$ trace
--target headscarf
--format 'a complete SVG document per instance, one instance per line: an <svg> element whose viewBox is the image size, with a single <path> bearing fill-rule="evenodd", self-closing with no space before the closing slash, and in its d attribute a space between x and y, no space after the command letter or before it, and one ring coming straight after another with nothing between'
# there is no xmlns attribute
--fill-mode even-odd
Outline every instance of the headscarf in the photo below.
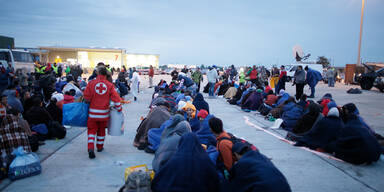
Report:
<svg viewBox="0 0 384 192"><path fill-rule="evenodd" d="M194 105L188 102L187 101L186 105L181 109L186 112L189 110L192 110L193 111L191 117L192 119L195 118L196 113L196 109Z"/></svg>
<svg viewBox="0 0 384 192"><path fill-rule="evenodd" d="M153 191L189 191L214 192L219 191L220 186L219 179L216 169L194 133L186 133L181 138L179 142L177 151L168 161L156 174L152 182L152 186L151 187Z"/></svg>
<svg viewBox="0 0 384 192"><path fill-rule="evenodd" d="M209 105L204 99L202 94L201 93L197 93L197 94L194 100L193 99L193 104L196 108L196 110L200 110L204 109L205 110L209 113Z"/></svg>

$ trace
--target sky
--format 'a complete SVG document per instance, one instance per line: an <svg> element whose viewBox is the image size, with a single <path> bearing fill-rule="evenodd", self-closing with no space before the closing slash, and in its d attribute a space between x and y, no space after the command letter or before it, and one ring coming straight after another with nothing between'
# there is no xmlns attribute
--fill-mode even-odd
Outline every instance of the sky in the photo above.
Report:
<svg viewBox="0 0 384 192"><path fill-rule="evenodd" d="M324 56L331 59L331 64L338 66L343 66L348 63L356 63L357 57L361 10L361 0L271 0L267 1L247 0L134 0L67 0L63 1L55 0L0 0L0 35L10 36L15 38L16 47L56 46L125 48L127 52L160 54L160 64L214 65L280 65L294 63L292 47L299 44L304 52L312 55L309 60L316 60L318 56ZM363 61L378 62L384 62L384 0L366 0L364 19L361 55Z"/></svg>

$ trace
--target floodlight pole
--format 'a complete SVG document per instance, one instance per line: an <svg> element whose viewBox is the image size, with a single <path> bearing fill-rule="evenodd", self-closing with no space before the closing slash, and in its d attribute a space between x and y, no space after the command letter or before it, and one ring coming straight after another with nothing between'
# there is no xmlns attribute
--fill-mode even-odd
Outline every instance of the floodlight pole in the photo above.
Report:
<svg viewBox="0 0 384 192"><path fill-rule="evenodd" d="M360 28L359 43L358 47L358 51L357 66L361 66L361 60L360 56L361 48L362 32L363 28L363 20L364 12L365 0L362 0L361 18Z"/></svg>

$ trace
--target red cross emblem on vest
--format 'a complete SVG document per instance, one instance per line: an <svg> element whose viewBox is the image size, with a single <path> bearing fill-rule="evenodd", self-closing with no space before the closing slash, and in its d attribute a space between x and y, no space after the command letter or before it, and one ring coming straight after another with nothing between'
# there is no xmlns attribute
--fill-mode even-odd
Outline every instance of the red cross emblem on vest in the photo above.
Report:
<svg viewBox="0 0 384 192"><path fill-rule="evenodd" d="M102 95L106 93L107 92L107 88L106 84L105 84L101 82L100 82L96 84L95 88L95 92L100 95Z"/></svg>

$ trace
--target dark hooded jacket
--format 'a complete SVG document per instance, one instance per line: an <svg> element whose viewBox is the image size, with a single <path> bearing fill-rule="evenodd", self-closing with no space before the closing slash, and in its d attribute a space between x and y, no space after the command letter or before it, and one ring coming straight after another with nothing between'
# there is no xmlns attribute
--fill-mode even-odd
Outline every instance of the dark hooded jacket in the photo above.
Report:
<svg viewBox="0 0 384 192"><path fill-rule="evenodd" d="M231 177L228 186L223 187L224 191L249 192L247 191L262 192L290 192L291 190L289 185L286 179L283 174L279 171L269 159L259 152L251 150L245 153L238 162L234 165L230 171Z"/></svg>
<svg viewBox="0 0 384 192"><path fill-rule="evenodd" d="M151 186L152 190L161 192L163 191L167 191L204 192L214 192L219 191L219 178L215 167L202 147L197 137L194 133L187 133L182 136L179 142L178 148L176 152L160 170L156 173Z"/></svg>
<svg viewBox="0 0 384 192"><path fill-rule="evenodd" d="M24 111L21 101L16 97L16 90L7 90L2 94L7 95L8 103L8 105L12 107L12 108L17 110L18 112L23 113Z"/></svg>
<svg viewBox="0 0 384 192"><path fill-rule="evenodd" d="M382 150L382 148L375 137L367 130L356 115L350 114L347 118L345 125L345 127L341 129L340 136L336 141L332 142L327 146L325 150L331 152L335 153L336 157L348 162L355 164L371 163L379 160Z"/></svg>
<svg viewBox="0 0 384 192"><path fill-rule="evenodd" d="M211 145L216 147L216 138L211 131L209 125L209 120L213 117L215 117L212 115L208 115L201 123L200 129L197 132L196 130L196 134L200 142L200 143L204 144L208 146Z"/></svg>
<svg viewBox="0 0 384 192"><path fill-rule="evenodd" d="M262 93L255 91L247 98L247 99L242 105L242 109L246 109L254 111L258 110L258 109L263 102L263 98Z"/></svg>
<svg viewBox="0 0 384 192"><path fill-rule="evenodd" d="M201 93L197 93L197 94L192 104L196 107L196 110L200 110L203 109L207 111L209 114L209 105L204 99L202 94Z"/></svg>
<svg viewBox="0 0 384 192"><path fill-rule="evenodd" d="M323 118L322 114L320 113L320 109L321 110L319 105L315 103L311 103L308 107L308 109L309 111L302 116L297 122L295 126L293 128L292 132L296 134L302 134L308 132L315 124L317 122Z"/></svg>
<svg viewBox="0 0 384 192"><path fill-rule="evenodd" d="M344 128L344 124L342 120L337 116L339 115L328 114L328 116L323 118L317 122L309 132L302 137L297 140L296 146L305 146L315 150L318 148L325 149L328 144L335 141L340 137L340 133L343 128Z"/></svg>

